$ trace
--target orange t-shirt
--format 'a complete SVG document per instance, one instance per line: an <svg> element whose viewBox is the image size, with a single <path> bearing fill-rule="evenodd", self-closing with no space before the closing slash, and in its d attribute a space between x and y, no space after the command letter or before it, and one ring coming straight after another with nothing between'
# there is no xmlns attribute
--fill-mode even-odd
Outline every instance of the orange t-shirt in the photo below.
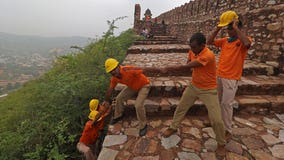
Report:
<svg viewBox="0 0 284 160"><path fill-rule="evenodd" d="M115 78L117 77L112 76L110 84L110 87L113 88L119 83L125 84L126 85L130 88L137 91L141 89L141 88L147 84L149 84L149 81L147 77L143 74L143 70L137 68L133 66L121 66L120 69L121 79Z"/></svg>
<svg viewBox="0 0 284 160"><path fill-rule="evenodd" d="M243 69L244 61L248 51L248 48L244 46L242 42L238 39L234 41L229 43L228 40L228 36L224 38L218 39L214 41L214 45L217 47L221 48L218 65L217 70L217 76L219 77L236 80L240 80L241 78ZM249 37L250 41L252 40Z"/></svg>
<svg viewBox="0 0 284 160"><path fill-rule="evenodd" d="M86 145L94 144L96 141L99 135L98 131L103 129L103 124L104 122L102 120L98 122L95 126L92 126L92 121L90 120L86 122L85 126L79 141L85 144Z"/></svg>
<svg viewBox="0 0 284 160"><path fill-rule="evenodd" d="M204 66L200 67L197 67L193 68L192 77L192 84L198 88L203 89L215 89L217 88L216 77L216 67L215 56L212 51L211 51L206 47L197 55L196 55L191 51L189 51L189 61L191 61L196 60Z"/></svg>

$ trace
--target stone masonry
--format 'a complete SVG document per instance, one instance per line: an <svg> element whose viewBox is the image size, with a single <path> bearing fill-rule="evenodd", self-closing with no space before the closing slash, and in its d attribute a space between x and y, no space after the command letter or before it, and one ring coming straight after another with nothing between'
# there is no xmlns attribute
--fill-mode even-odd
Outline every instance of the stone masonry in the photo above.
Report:
<svg viewBox="0 0 284 160"><path fill-rule="evenodd" d="M163 20L167 26L165 31L170 35L175 36L185 44L190 36L196 32L201 32L207 35L218 24L220 14L227 10L235 10L240 16L244 23L244 29L248 35L252 37L254 42L250 51L249 52L249 58L255 60L269 64L271 64L280 71L284 73L284 20L284 5L283 0L262 0L240 1L210 0L197 0L193 1L190 1L179 7L177 7L160 15L153 19L153 23L161 24ZM134 30L139 30L139 25L134 27ZM140 21L140 27L144 25L143 21ZM221 35L226 34L223 31Z"/></svg>

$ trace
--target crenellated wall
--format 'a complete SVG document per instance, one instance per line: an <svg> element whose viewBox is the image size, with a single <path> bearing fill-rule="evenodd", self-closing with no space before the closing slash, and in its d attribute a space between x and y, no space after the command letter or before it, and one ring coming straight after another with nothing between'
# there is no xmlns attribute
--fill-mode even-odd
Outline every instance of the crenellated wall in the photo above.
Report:
<svg viewBox="0 0 284 160"><path fill-rule="evenodd" d="M170 35L177 36L181 42L187 43L188 38L195 32L203 32L207 37L217 24L221 13L227 10L233 10L237 12L242 19L244 24L243 30L250 36L252 37L254 41L251 50L250 48L248 58L258 60L262 62L268 63L284 71L284 0L250 0L246 1L236 0L195 0L175 8L156 17L155 21L160 24L163 20L167 26L167 34ZM218 36L224 36L227 32L222 31Z"/></svg>

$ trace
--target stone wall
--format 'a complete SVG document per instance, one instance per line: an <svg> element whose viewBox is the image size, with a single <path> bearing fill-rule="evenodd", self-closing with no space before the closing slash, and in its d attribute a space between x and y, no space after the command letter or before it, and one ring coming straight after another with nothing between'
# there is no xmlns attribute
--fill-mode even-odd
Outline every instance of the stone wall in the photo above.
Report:
<svg viewBox="0 0 284 160"><path fill-rule="evenodd" d="M167 33L173 36L177 36L182 43L187 43L188 38L195 32L202 32L207 36L214 28L217 24L221 13L227 10L233 10L237 12L243 20L244 24L243 30L245 30L247 34L253 38L253 44L251 50L250 48L248 58L258 60L273 65L283 71L284 71L284 23L284 5L283 0L251 0L247 1L233 0L195 0L175 8L156 17L155 21L160 24L163 20L167 25ZM224 36L226 32L222 31L218 36Z"/></svg>

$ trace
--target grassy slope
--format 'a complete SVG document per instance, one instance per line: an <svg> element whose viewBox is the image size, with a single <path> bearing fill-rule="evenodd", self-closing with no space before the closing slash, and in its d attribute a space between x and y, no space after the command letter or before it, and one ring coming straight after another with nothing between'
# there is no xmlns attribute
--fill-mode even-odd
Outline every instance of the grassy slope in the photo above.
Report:
<svg viewBox="0 0 284 160"><path fill-rule="evenodd" d="M128 30L117 37L109 36L105 37L99 41L91 44L87 46L78 53L71 55L60 57L56 60L52 69L39 79L28 83L22 88L12 93L7 97L0 101L0 111L1 115L0 124L0 159L59 159L78 159L79 154L75 147L87 118L88 110L88 103L91 98L98 98L102 100L109 83L109 75L106 74L104 68L104 62L107 57L114 57L121 61L123 60L127 49L137 37L133 35L132 30Z"/></svg>

